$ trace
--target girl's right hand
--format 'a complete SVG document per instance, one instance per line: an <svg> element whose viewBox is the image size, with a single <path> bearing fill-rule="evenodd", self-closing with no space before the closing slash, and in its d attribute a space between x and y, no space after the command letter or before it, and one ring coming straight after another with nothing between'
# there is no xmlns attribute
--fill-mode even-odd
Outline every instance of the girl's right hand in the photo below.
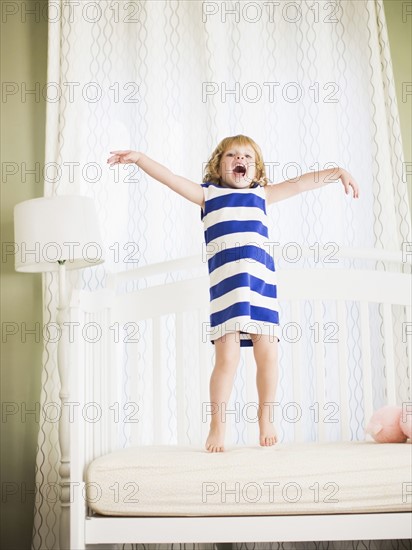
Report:
<svg viewBox="0 0 412 550"><path fill-rule="evenodd" d="M124 151L113 151L109 153L113 156L108 158L107 163L111 166L118 164L137 163L138 159L139 161L140 154L139 152L128 150Z"/></svg>

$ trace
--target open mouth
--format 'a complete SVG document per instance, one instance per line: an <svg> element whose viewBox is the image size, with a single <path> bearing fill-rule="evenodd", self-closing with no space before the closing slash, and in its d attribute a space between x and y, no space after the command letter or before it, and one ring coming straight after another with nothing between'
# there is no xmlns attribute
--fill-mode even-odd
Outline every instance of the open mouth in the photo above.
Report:
<svg viewBox="0 0 412 550"><path fill-rule="evenodd" d="M244 165L240 165L240 163L238 166L237 164L233 170L233 172L236 174L241 174L243 177L246 173L246 167Z"/></svg>

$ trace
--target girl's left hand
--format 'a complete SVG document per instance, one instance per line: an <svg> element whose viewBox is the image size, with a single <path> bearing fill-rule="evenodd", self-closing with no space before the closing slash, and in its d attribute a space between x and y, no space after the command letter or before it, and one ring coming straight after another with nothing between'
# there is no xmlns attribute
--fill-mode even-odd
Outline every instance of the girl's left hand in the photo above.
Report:
<svg viewBox="0 0 412 550"><path fill-rule="evenodd" d="M346 194L350 193L350 189L352 186L353 190L353 197L355 198L359 198L359 187L353 176L348 172L344 169L340 169L341 171L340 178L345 188L345 192Z"/></svg>

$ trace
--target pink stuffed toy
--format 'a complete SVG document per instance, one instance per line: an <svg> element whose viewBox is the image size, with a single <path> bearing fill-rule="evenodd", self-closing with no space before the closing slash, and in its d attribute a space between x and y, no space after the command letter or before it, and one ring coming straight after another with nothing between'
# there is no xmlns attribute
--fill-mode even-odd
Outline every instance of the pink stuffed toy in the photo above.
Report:
<svg viewBox="0 0 412 550"><path fill-rule="evenodd" d="M402 415L402 407L390 406L386 406L374 412L366 428L365 432L370 435L377 443L401 443L406 442L407 438L411 439L412 425L412 411L405 410Z"/></svg>

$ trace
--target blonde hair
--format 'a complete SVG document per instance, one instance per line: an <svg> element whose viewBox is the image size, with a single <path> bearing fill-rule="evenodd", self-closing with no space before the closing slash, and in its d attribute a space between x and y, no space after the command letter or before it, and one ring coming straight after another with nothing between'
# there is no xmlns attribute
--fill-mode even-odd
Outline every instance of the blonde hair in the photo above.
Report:
<svg viewBox="0 0 412 550"><path fill-rule="evenodd" d="M255 161L256 171L255 180L251 182L250 187L257 183L261 186L264 186L268 184L262 153L260 147L249 137L242 135L233 136L224 138L217 146L210 157L205 169L205 174L203 179L203 183L210 182L221 186L221 179L219 173L220 164L223 153L234 145L247 145L251 146L255 154Z"/></svg>

